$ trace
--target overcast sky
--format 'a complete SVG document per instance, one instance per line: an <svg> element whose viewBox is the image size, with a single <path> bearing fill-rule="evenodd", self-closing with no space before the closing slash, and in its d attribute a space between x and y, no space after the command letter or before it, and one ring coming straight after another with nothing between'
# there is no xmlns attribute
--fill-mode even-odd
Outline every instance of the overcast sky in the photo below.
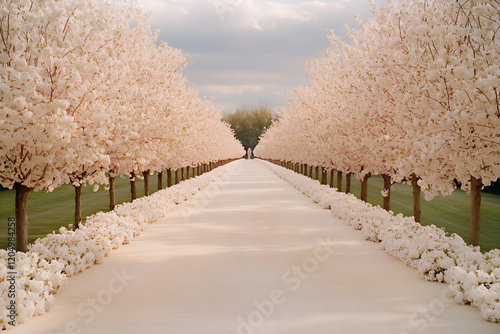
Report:
<svg viewBox="0 0 500 334"><path fill-rule="evenodd" d="M370 5L368 0L302 1L274 0L270 1L252 0L139 0L139 5L151 13L149 21L153 31L157 29L161 30L160 39L172 46L181 49L189 58L189 65L183 72L202 99L213 98L216 105L220 106L223 112L234 112L238 107L266 105L272 108L286 104L287 99L286 92L291 92L306 82L305 64L313 59L322 55L324 50L329 47L327 39L327 31L332 28L337 35L345 37L345 24L355 27L353 16L356 12L366 21L370 16Z"/></svg>

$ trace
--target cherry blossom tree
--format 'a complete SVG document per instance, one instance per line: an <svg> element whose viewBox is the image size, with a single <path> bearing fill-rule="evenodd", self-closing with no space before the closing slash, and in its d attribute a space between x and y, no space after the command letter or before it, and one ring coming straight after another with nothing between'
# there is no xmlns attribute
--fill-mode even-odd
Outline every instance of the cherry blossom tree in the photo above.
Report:
<svg viewBox="0 0 500 334"><path fill-rule="evenodd" d="M1 140L0 153L2 164L0 168L0 181L3 187L16 188L16 211L18 250L27 251L27 199L30 192L45 189L49 191L63 183L70 182L68 177L93 160L102 160L101 150L93 151L91 144L88 150L82 149L80 144L85 136L77 120L79 115L90 111L86 104L99 80L99 67L97 63L105 56L108 37L103 33L108 25L102 17L111 12L106 4L68 0L60 1L49 0L41 2L4 0L1 5L0 18L1 53L0 58L0 84Z"/></svg>
<svg viewBox="0 0 500 334"><path fill-rule="evenodd" d="M322 58L313 61L308 68L309 83L298 90L280 116L280 120L264 134L255 153L272 158L301 160L355 173L362 179L371 174L381 174L384 179L384 208L389 209L390 183L410 180L414 188L414 213L417 221L420 215L419 201L421 188L426 194L426 199L430 199L439 192L445 195L453 191L458 181L471 194L471 244L477 244L479 223L480 189L500 176L499 164L500 81L499 56L500 3L494 1L482 1L414 0L373 7L373 18L365 24L358 20L358 30L349 30L350 42L345 44L332 34L330 38L331 47ZM288 151L288 146L295 147L295 152Z"/></svg>

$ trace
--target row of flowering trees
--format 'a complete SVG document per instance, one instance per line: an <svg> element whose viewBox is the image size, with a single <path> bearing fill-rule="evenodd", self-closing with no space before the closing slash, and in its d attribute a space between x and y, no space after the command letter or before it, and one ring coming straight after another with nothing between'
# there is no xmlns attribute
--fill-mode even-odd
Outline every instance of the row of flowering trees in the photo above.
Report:
<svg viewBox="0 0 500 334"><path fill-rule="evenodd" d="M163 43L155 44L157 33L153 35L145 22L146 17L131 1L65 0L0 0L0 183L3 187L16 189L17 246L20 251L27 251L27 199L30 192L45 189L50 191L64 183L72 183L77 191L85 183L106 184L116 176L129 175L133 179L136 174L160 172L166 169L197 165L225 159L240 157L244 154L241 144L237 141L228 125L222 122L220 112L209 102L200 100L194 90L188 88L181 71L187 62L182 52Z"/></svg>
<svg viewBox="0 0 500 334"><path fill-rule="evenodd" d="M415 200L415 216L419 214L418 200L421 188L429 199L439 192L445 195L451 193L459 183L471 196L471 226L470 243L477 245L479 234L480 190L500 176L500 2L488 0L406 0L377 7L373 4L373 17L365 24L358 19L358 29L349 31L350 43L343 42L330 31L329 38L331 46L322 57L313 61L307 68L309 80L306 86L299 88L279 115L279 120L263 135L254 153L259 157L319 166L349 174L354 174L365 183L370 174L381 174L386 181L383 193L388 204L391 182L413 181Z"/></svg>

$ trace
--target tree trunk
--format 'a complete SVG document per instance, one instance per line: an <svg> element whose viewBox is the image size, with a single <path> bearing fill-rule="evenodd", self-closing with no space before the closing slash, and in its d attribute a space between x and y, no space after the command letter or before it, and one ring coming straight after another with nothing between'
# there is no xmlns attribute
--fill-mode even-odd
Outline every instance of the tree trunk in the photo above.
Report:
<svg viewBox="0 0 500 334"><path fill-rule="evenodd" d="M365 202L367 202L368 184L368 180L370 176L370 173L367 173L363 178L361 181L361 190L360 199L364 201Z"/></svg>
<svg viewBox="0 0 500 334"><path fill-rule="evenodd" d="M173 184L172 175L172 171L169 167L167 170L167 187L171 187Z"/></svg>
<svg viewBox="0 0 500 334"><path fill-rule="evenodd" d="M32 188L29 188L19 183L15 183L14 187L16 191L15 204L16 231L16 251L27 252L28 250L28 227L27 206L29 193L31 192Z"/></svg>
<svg viewBox="0 0 500 334"><path fill-rule="evenodd" d="M413 204L414 218L416 222L420 222L421 218L421 209L420 205L421 189L418 183L419 178L415 175L417 174L412 174L411 180L412 178L413 194Z"/></svg>
<svg viewBox="0 0 500 334"><path fill-rule="evenodd" d="M470 212L470 242L473 246L477 246L479 242L480 222L480 217L481 195L481 190L483 186L482 181L480 178L471 177L470 194L470 201L471 205Z"/></svg>
<svg viewBox="0 0 500 334"><path fill-rule="evenodd" d="M353 173L347 173L346 176L346 183L345 194L350 193L351 189L351 174Z"/></svg>
<svg viewBox="0 0 500 334"><path fill-rule="evenodd" d="M319 177L320 173L320 166L316 166L315 172L316 174L315 176L317 181L318 180L319 182L320 178L320 175Z"/></svg>
<svg viewBox="0 0 500 334"><path fill-rule="evenodd" d="M322 168L321 184L323 185L326 185L327 183L327 172L325 168L323 167Z"/></svg>
<svg viewBox="0 0 500 334"><path fill-rule="evenodd" d="M387 211L391 210L390 209L390 193L391 183L391 179L390 175L384 174L382 174L382 176L384 183L384 193L387 195L383 197L383 209L385 209Z"/></svg>
<svg viewBox="0 0 500 334"><path fill-rule="evenodd" d="M303 175L306 176L307 176L308 165L306 164L304 164L303 171Z"/></svg>
<svg viewBox="0 0 500 334"><path fill-rule="evenodd" d="M162 181L163 173L164 172L160 172L157 174L158 180L158 191L163 189Z"/></svg>
<svg viewBox="0 0 500 334"><path fill-rule="evenodd" d="M145 171L143 172L144 182L144 196L149 196L149 171Z"/></svg>
<svg viewBox="0 0 500 334"><path fill-rule="evenodd" d="M333 168L330 172L330 180L329 185L332 189L334 186L334 174L335 170Z"/></svg>
<svg viewBox="0 0 500 334"><path fill-rule="evenodd" d="M341 171L337 171L337 191L341 192L342 190L341 191L342 185L342 173Z"/></svg>
<svg viewBox="0 0 500 334"><path fill-rule="evenodd" d="M136 185L135 180L135 172L132 172L130 175L131 199L131 201L134 201L137 197Z"/></svg>
<svg viewBox="0 0 500 334"><path fill-rule="evenodd" d="M111 212L115 207L115 178L111 176L109 178L110 187L109 190L109 201L110 199L109 206Z"/></svg>
<svg viewBox="0 0 500 334"><path fill-rule="evenodd" d="M75 186L74 184L75 192L75 209L74 226L74 230L78 229L80 225L82 222L82 210L81 205L82 187L81 185Z"/></svg>

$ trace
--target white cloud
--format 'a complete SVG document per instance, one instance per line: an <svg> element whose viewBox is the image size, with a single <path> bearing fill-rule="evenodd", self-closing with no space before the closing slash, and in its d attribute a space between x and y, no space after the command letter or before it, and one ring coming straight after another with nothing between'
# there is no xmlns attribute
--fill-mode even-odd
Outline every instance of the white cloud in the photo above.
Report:
<svg viewBox="0 0 500 334"><path fill-rule="evenodd" d="M168 20L174 20L178 21L184 17L189 16L193 9L196 4L194 0L139 0L138 3L144 10L150 14L149 21L152 24L160 24Z"/></svg>
<svg viewBox="0 0 500 334"><path fill-rule="evenodd" d="M223 19L227 20L237 27L242 28L251 28L259 30L265 30L277 28L280 23L293 21L300 22L306 22L316 20L318 14L322 12L334 9L338 9L343 7L342 1L340 2L327 3L318 1L295 3L282 3L270 1L265 2L254 0L240 0L237 5L231 8L223 13Z"/></svg>
<svg viewBox="0 0 500 334"><path fill-rule="evenodd" d="M199 87L205 92L211 94L215 93L231 95L237 95L249 92L253 92L254 93L263 91L263 86L259 85L204 85Z"/></svg>

